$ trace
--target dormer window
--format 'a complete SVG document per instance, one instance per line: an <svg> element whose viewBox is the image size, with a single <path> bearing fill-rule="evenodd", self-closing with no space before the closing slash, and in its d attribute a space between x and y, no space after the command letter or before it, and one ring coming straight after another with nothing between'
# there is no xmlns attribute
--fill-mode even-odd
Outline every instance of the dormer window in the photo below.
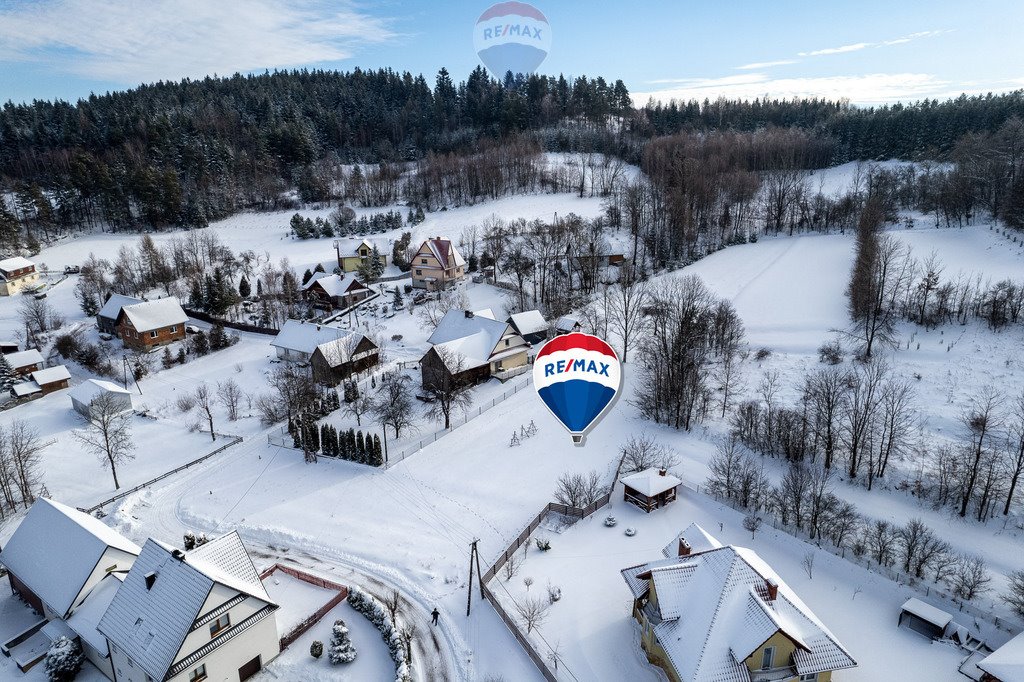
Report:
<svg viewBox="0 0 1024 682"><path fill-rule="evenodd" d="M210 625L210 632L211 638L216 636L221 632L229 628L230 626L230 617L228 613L225 613Z"/></svg>

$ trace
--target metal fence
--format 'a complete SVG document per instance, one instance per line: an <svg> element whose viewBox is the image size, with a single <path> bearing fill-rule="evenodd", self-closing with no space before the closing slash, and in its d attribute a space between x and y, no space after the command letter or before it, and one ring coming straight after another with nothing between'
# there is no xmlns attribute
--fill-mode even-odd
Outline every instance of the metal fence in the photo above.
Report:
<svg viewBox="0 0 1024 682"><path fill-rule="evenodd" d="M183 470L205 461L244 440L241 436L233 436L221 434L217 435L234 439L230 442L217 448L209 453L143 483L121 492L89 508L77 508L82 512L90 514L108 505L118 501L132 494Z"/></svg>

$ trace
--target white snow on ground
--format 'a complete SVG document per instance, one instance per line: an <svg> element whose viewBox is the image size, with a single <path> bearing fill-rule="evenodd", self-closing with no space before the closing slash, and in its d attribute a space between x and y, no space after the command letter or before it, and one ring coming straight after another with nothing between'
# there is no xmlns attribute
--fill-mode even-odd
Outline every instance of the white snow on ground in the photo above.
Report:
<svg viewBox="0 0 1024 682"><path fill-rule="evenodd" d="M298 625L333 598L336 592L301 580L279 570L262 581L271 599L280 606L275 614L279 635L283 636L289 633Z"/></svg>

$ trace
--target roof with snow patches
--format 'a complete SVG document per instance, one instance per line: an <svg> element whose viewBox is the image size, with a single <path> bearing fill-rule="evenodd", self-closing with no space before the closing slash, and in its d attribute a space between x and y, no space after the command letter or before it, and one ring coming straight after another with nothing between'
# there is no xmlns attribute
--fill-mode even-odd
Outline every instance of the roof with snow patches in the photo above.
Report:
<svg viewBox="0 0 1024 682"><path fill-rule="evenodd" d="M63 615L69 611L105 551L110 547L132 555L139 554L139 547L96 518L49 499L39 498L29 510L25 518L0 554L0 562L56 613Z"/></svg>
<svg viewBox="0 0 1024 682"><path fill-rule="evenodd" d="M365 290L367 287L360 282L354 273L348 273L344 275L321 273L315 273L313 277L303 286L303 290L307 290L317 283L328 295L333 297L345 295L350 289L355 290Z"/></svg>
<svg viewBox="0 0 1024 682"><path fill-rule="evenodd" d="M428 248L445 270L467 265L462 256L451 240L443 237L426 239L424 243Z"/></svg>
<svg viewBox="0 0 1024 682"><path fill-rule="evenodd" d="M148 332L175 325L182 325L186 323L188 318L177 298L173 297L159 299L122 306L122 314L127 317L134 329L139 332Z"/></svg>
<svg viewBox="0 0 1024 682"><path fill-rule="evenodd" d="M502 339L514 332L507 322L496 320L486 315L488 311L480 311L484 314L472 313L459 309L452 309L446 313L429 338L428 343L440 349L439 354L452 358L463 357L463 369L468 369L482 365L497 358L491 355ZM507 349L510 356L527 349L521 343Z"/></svg>
<svg viewBox="0 0 1024 682"><path fill-rule="evenodd" d="M147 540L139 556L99 622L98 630L155 680L165 679L186 637L193 628L212 588L218 583L247 597L253 597L273 608L277 606L269 597L237 533L232 532L186 553L153 539ZM147 590L146 575L156 575L152 585Z"/></svg>
<svg viewBox="0 0 1024 682"><path fill-rule="evenodd" d="M797 645L793 660L798 676L853 667L857 663L835 637L782 579L753 550L725 545L693 555L661 559L625 569L620 572L636 599L649 591L649 581L654 583L658 603L645 608L656 609L653 629L675 671L685 681L749 682L751 674L743 662L772 636L780 631ZM777 585L777 594L773 600L768 583Z"/></svg>

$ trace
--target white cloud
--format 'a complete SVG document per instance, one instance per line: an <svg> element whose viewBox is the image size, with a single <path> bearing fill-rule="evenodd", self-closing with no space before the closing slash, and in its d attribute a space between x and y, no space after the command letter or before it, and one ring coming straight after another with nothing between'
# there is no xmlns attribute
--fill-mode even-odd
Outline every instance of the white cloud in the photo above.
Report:
<svg viewBox="0 0 1024 682"><path fill-rule="evenodd" d="M674 99L682 101L725 98L732 99L750 99L759 98L784 99L810 97L818 97L834 100L846 99L857 104L875 104L899 101L906 101L939 96L952 90L956 86L931 74L911 73L878 73L849 76L802 77L773 79L764 74L754 73L720 78L701 78L675 81L675 87L633 94L634 100L640 107L651 98L663 101Z"/></svg>
<svg viewBox="0 0 1024 682"><path fill-rule="evenodd" d="M782 59L780 60L752 63L735 67L734 68L738 70L751 70L798 63L799 60L791 59Z"/></svg>
<svg viewBox="0 0 1024 682"><path fill-rule="evenodd" d="M352 5L313 0L158 0L125 3L100 0L49 0L35 3L18 3L0 10L0 60L44 63L52 68L92 78L122 83L141 82L288 67L349 58L358 44L383 41L395 37L382 20L357 11Z"/></svg>
<svg viewBox="0 0 1024 682"><path fill-rule="evenodd" d="M807 52L801 52L797 55L803 57L836 54L858 51L875 45L875 43L865 42L861 42L833 48L828 48Z"/></svg>

